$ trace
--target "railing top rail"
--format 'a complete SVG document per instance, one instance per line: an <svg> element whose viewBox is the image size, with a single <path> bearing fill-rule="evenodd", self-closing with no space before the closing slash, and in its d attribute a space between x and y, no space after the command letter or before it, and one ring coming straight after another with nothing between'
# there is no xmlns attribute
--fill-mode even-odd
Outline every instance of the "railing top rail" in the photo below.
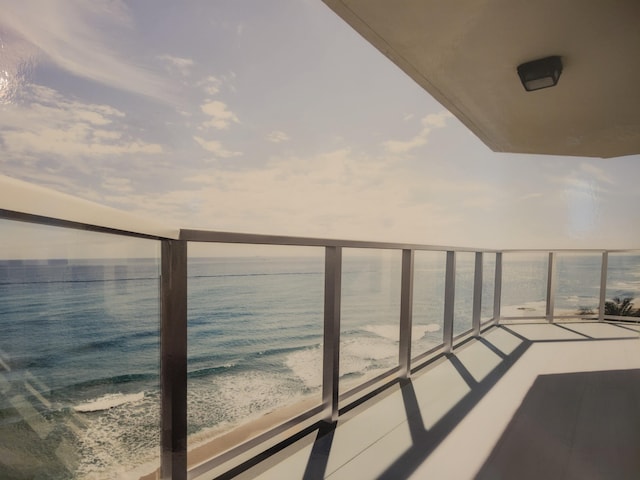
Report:
<svg viewBox="0 0 640 480"><path fill-rule="evenodd" d="M601 254L605 252L613 253L640 252L640 250L628 249L571 249L567 248L559 249L496 249L459 246L433 245L407 243L367 241L293 236L220 231L192 229L181 229L179 239L199 243L231 243L265 245L332 247L408 250L439 251L474 252L495 253L574 253L581 254L588 253Z"/></svg>
<svg viewBox="0 0 640 480"><path fill-rule="evenodd" d="M498 250L462 247L386 242L382 242L320 238L258 234L202 230L182 229L179 239L194 242L231 243L268 245L302 246L360 248L403 250L406 249L415 250L438 251L477 252L479 251L493 253Z"/></svg>

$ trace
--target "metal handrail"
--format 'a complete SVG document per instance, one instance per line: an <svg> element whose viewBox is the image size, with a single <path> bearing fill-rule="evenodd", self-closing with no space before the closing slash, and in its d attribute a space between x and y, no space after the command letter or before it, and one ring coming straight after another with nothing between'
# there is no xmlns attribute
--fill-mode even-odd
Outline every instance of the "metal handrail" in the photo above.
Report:
<svg viewBox="0 0 640 480"><path fill-rule="evenodd" d="M325 247L401 250L440 251L481 252L495 253L499 250L465 247L441 246L433 245L353 240L342 240L338 239L260 234L204 230L180 229L180 240L202 243L229 243L263 245L294 246Z"/></svg>

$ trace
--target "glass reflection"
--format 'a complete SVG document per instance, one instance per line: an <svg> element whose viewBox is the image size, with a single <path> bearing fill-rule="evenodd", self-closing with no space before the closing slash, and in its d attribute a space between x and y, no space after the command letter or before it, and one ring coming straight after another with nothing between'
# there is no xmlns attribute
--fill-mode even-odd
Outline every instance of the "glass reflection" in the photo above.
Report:
<svg viewBox="0 0 640 480"><path fill-rule="evenodd" d="M348 389L390 369L398 365L399 324L401 271L401 251L344 248L343 253L341 314L340 363L339 392L344 394Z"/></svg>
<svg viewBox="0 0 640 480"><path fill-rule="evenodd" d="M473 300L475 262L475 254L472 252L457 252L456 257L454 320L453 330L454 336L470 330L472 325Z"/></svg>
<svg viewBox="0 0 640 480"><path fill-rule="evenodd" d="M444 284L446 264L446 252L428 251L416 251L414 259L413 321L412 342L412 356L415 357L443 343L444 293Z"/></svg>
<svg viewBox="0 0 640 480"><path fill-rule="evenodd" d="M636 317L640 316L640 255L636 252L630 252L626 253L609 253L608 257L607 288L605 306L605 315L618 316L632 316Z"/></svg>
<svg viewBox="0 0 640 480"><path fill-rule="evenodd" d="M548 253L517 253L509 252L503 254L502 293L501 306L501 317L541 317L546 315L546 303L548 272Z"/></svg>
<svg viewBox="0 0 640 480"><path fill-rule="evenodd" d="M189 455L190 465L212 457L220 451L321 403L324 282L324 249L309 247L289 247L190 243L188 271L188 374L187 410ZM241 437L233 437L232 429L248 424L252 427ZM232 436L223 441L225 434Z"/></svg>
<svg viewBox="0 0 640 480"><path fill-rule="evenodd" d="M574 315L591 316L597 315L599 300L600 283L602 260L602 254L586 254L556 253L556 289L554 315L559 316L570 316Z"/></svg>
<svg viewBox="0 0 640 480"><path fill-rule="evenodd" d="M159 464L159 270L158 243L154 241L0 221L0 229L15 241L25 243L30 256L19 255L21 245L3 245L3 252L13 251L0 259L0 427L0 478L101 479L138 478L155 470ZM90 249L96 258L79 257L77 252Z"/></svg>

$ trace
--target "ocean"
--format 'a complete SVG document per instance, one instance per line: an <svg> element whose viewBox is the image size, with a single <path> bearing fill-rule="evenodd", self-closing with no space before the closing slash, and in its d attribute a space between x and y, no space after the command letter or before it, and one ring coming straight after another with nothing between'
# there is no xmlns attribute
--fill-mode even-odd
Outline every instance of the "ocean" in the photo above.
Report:
<svg viewBox="0 0 640 480"><path fill-rule="evenodd" d="M103 479L137 478L159 466L159 259L84 259L80 260L0 260L0 479ZM188 274L188 413L189 447L195 447L237 424L309 398L320 404L324 273L324 249L309 249L303 257L254 255L190 258ZM400 252L345 249L343 256L340 388L342 392L398 364L398 316L400 300ZM416 356L442 342L445 252L416 252L412 354ZM545 310L547 254L505 254L503 266L503 316L544 316ZM557 254L556 314L568 314L597 309L600 280L600 254ZM618 296L640 297L640 257L627 254L610 254L607 298ZM471 328L474 254L458 254L456 274L455 334ZM494 255L487 254L484 263L483 319L492 318Z"/></svg>

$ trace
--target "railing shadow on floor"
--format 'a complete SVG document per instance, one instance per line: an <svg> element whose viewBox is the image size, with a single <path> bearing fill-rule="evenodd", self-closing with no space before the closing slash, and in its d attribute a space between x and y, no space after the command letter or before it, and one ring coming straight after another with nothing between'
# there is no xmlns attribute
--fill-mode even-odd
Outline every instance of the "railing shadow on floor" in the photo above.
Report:
<svg viewBox="0 0 640 480"><path fill-rule="evenodd" d="M436 355L415 370L414 379L395 380L384 385L341 410L341 415L360 406L365 407L370 400L380 399L380 393L394 386L399 387L411 439L411 447L395 458L392 462L377 478L384 480L408 478L427 458L529 349L535 343L573 342L596 342L606 340L629 340L630 337L609 336L602 338L593 338L578 331L555 324L554 326L575 334L577 338L551 339L531 339L507 325L492 326L485 331L500 331L518 340L518 344L509 353L505 353L493 342L485 336L471 337L459 344L453 353ZM467 388L466 393L453 404L430 428L426 428L414 382L419 381L419 376L429 371L421 372L422 369L435 368L445 362L456 372ZM277 445L219 478L230 479L247 470L305 437L315 434L302 478L306 480L319 480L334 472L327 472L329 459L340 420L337 424L317 423L290 439ZM500 361L483 378L477 380L458 355L468 346L474 343L481 345L493 354Z"/></svg>
<svg viewBox="0 0 640 480"><path fill-rule="evenodd" d="M470 388L469 392L462 398L439 420L429 429L425 430L412 380L407 381L401 389L412 439L412 446L401 455L383 472L377 478L395 480L409 477L462 420L471 410L495 385L534 343L525 339L509 354L503 357L500 363L480 381L476 381L464 365L455 354L449 355L447 359ZM491 344L490 350L497 348L484 338L482 345Z"/></svg>
<svg viewBox="0 0 640 480"><path fill-rule="evenodd" d="M337 425L325 423L319 426L316 439L313 445L309 459L304 473L303 480L320 480L324 478L328 464L328 461Z"/></svg>

